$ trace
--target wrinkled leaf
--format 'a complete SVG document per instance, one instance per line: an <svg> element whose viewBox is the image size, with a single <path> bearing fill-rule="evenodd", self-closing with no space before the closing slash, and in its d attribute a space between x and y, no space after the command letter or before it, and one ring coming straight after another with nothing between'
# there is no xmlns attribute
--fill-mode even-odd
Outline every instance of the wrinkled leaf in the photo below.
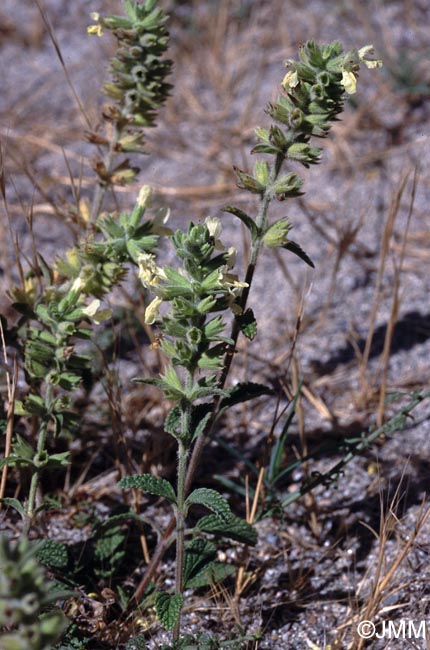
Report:
<svg viewBox="0 0 430 650"><path fill-rule="evenodd" d="M239 383L229 390L229 395L222 400L220 406L220 413L235 405L264 395L273 395L274 393L273 389L261 384L250 382L243 382Z"/></svg>
<svg viewBox="0 0 430 650"><path fill-rule="evenodd" d="M185 504L187 510L191 504L197 504L202 505L213 511L218 518L224 522L227 522L231 520L233 516L231 512L230 507L226 499L219 493L215 490L208 488L197 488L187 497Z"/></svg>
<svg viewBox="0 0 430 650"><path fill-rule="evenodd" d="M194 589L207 586L221 582L231 575L235 574L236 570L233 565L216 562L212 562L187 583L187 587Z"/></svg>
<svg viewBox="0 0 430 650"><path fill-rule="evenodd" d="M187 546L185 551L184 568L184 579L185 587L187 587L190 580L198 575L201 571L209 566L216 557L216 548L214 544L208 540L201 538L194 538Z"/></svg>
<svg viewBox="0 0 430 650"><path fill-rule="evenodd" d="M257 333L257 322L255 318L254 313L252 309L247 309L245 312L237 317L241 332L250 340L254 339Z"/></svg>
<svg viewBox="0 0 430 650"><path fill-rule="evenodd" d="M148 474L140 474L123 478L119 482L119 487L123 489L132 488L137 488L156 496L160 496L165 498L172 503L176 503L176 496L173 488L167 480Z"/></svg>
<svg viewBox="0 0 430 650"><path fill-rule="evenodd" d="M164 627L168 629L172 629L178 621L183 602L183 596L180 594L169 594L165 592L158 592L156 596L155 607L158 618Z"/></svg>
<svg viewBox="0 0 430 650"><path fill-rule="evenodd" d="M209 515L200 519L196 525L196 529L212 534L216 536L230 539L253 546L257 543L257 531L253 526L244 520L236 517L227 522L221 522L219 518L215 515Z"/></svg>
<svg viewBox="0 0 430 650"><path fill-rule="evenodd" d="M39 561L45 565L54 568L65 568L68 564L69 559L67 546L65 544L52 540L44 540L39 547L36 554Z"/></svg>

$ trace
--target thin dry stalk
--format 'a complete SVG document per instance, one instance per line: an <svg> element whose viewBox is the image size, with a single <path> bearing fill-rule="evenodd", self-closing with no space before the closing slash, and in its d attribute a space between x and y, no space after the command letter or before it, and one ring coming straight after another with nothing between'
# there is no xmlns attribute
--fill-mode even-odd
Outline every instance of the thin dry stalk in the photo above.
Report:
<svg viewBox="0 0 430 650"><path fill-rule="evenodd" d="M425 508L425 501L422 502L413 531L406 539L405 543L391 563L387 567L386 552L386 547L388 540L397 529L400 523L399 519L396 513L401 499L400 492L401 480L386 514L382 513L382 496L381 500L381 513L380 528L378 533L366 525L378 541L378 553L375 565L369 566L366 574L357 589L356 598L358 599L363 588L369 581L371 576L371 589L366 604L355 614L351 613L357 607L351 606L349 612L349 616L345 622L336 629L341 633L334 644L335 648L340 648L339 642L344 648L344 632L352 627L355 631L353 640L348 646L348 650L362 650L367 640L359 637L355 632L356 625L361 621L372 621L385 610L382 606L383 601L387 598L388 591L393 594L399 591L403 585L393 584L398 571L400 567L414 546L420 533L430 516L430 507Z"/></svg>
<svg viewBox="0 0 430 650"><path fill-rule="evenodd" d="M14 360L12 372L10 369L7 352L6 343L2 321L0 320L0 335L3 354L5 366L5 370L7 390L8 405L7 412L7 421L5 443L4 458L6 459L10 455L12 446L12 439L14 424L15 397L17 381L17 366ZM0 511L2 507L2 500L4 496L6 488L8 466L6 464L3 468L0 485Z"/></svg>
<svg viewBox="0 0 430 650"><path fill-rule="evenodd" d="M407 238L413 210L415 199L417 183L417 169L415 169L408 215L405 229L403 233L399 262L395 264L395 269L392 298L392 302L390 316L384 341L384 345L381 360L383 368L380 385L379 403L377 414L377 427L381 426L384 420L385 406L385 401L387 390L387 380L391 346L395 325L397 321L399 308L399 293L401 280L405 257Z"/></svg>
<svg viewBox="0 0 430 650"><path fill-rule="evenodd" d="M265 470L265 466L264 465L260 468L255 492L251 509L249 513L249 500L247 499L247 515L246 519L249 524L253 524L256 516L258 504L263 487L263 482ZM245 547L245 557L238 571L236 582L234 599L237 604L246 586L244 582L244 577L245 569L249 556L249 551L248 547ZM248 498L248 489L247 491L247 496Z"/></svg>
<svg viewBox="0 0 430 650"><path fill-rule="evenodd" d="M369 385L367 375L369 358L374 334L376 326L376 322L380 301L381 292L386 263L396 218L399 212L401 200L411 172L408 172L400 183L391 205L384 227L379 264L372 305L369 320L368 333L362 357L360 360L360 366L359 370L362 394L361 398L364 400L369 391Z"/></svg>

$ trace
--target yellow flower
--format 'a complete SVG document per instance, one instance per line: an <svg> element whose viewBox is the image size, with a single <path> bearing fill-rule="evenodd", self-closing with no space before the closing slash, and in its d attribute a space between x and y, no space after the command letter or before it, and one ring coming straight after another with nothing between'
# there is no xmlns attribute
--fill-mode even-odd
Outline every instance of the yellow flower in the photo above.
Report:
<svg viewBox="0 0 430 650"><path fill-rule="evenodd" d="M298 84L299 82L298 75L297 71L293 71L289 70L286 74L283 80L281 85L282 85L284 89L288 91L289 88L295 88Z"/></svg>
<svg viewBox="0 0 430 650"><path fill-rule="evenodd" d="M372 54L374 52L373 45L367 45L358 50L358 56L361 62L362 62L370 69L378 68L383 66L382 60L367 59L365 58L368 53Z"/></svg>
<svg viewBox="0 0 430 650"><path fill-rule="evenodd" d="M342 78L341 83L344 87L346 92L349 94L353 94L356 92L357 80L356 72L358 71L360 63L364 63L369 69L377 68L382 66L382 60L367 59L366 57L368 53L373 53L373 45L368 45L363 47L354 53L352 53L352 60L350 59L350 55L348 55L348 62L342 67Z"/></svg>
<svg viewBox="0 0 430 650"><path fill-rule="evenodd" d="M87 27L87 33L91 35L96 35L100 37L101 37L103 33L103 29L101 24L96 24L98 25L92 25Z"/></svg>
<svg viewBox="0 0 430 650"><path fill-rule="evenodd" d="M140 253L137 259L138 267L139 267L138 276L141 280L143 285L148 288L151 287L155 287L159 285L161 280L167 279L164 272L155 262L155 255L148 253Z"/></svg>
<svg viewBox="0 0 430 650"><path fill-rule="evenodd" d="M219 275L218 280L222 287L228 289L229 293L236 297L241 295L242 289L248 287L248 283L238 280L238 276L236 274L232 274L225 271L221 271Z"/></svg>
<svg viewBox="0 0 430 650"><path fill-rule="evenodd" d="M145 311L144 319L145 323L149 324L153 324L157 318L159 313L159 308L162 302L162 299L156 296L152 301L147 307Z"/></svg>
<svg viewBox="0 0 430 650"><path fill-rule="evenodd" d="M103 321L109 319L112 315L112 311L109 309L100 309L100 300L94 299L86 308L82 309L83 313L94 323L99 324Z"/></svg>
<svg viewBox="0 0 430 650"><path fill-rule="evenodd" d="M214 240L214 245L216 250L223 250L224 248L219 238L222 228L220 219L216 217L212 217L208 216L205 220L205 224L207 227L210 235Z"/></svg>
<svg viewBox="0 0 430 650"><path fill-rule="evenodd" d="M141 208L145 208L150 207L152 194L153 192L151 187L147 185L144 185L141 189L138 195L137 202L138 206Z"/></svg>
<svg viewBox="0 0 430 650"><path fill-rule="evenodd" d="M102 36L103 32L103 30L102 25L98 22L100 18L100 14L97 12L92 12L90 15L91 19L97 22L99 24L92 25L87 27L87 33L93 35Z"/></svg>
<svg viewBox="0 0 430 650"><path fill-rule="evenodd" d="M346 92L349 94L355 94L356 90L357 83L355 74L352 72L344 69L342 72L342 78L341 83L344 87Z"/></svg>

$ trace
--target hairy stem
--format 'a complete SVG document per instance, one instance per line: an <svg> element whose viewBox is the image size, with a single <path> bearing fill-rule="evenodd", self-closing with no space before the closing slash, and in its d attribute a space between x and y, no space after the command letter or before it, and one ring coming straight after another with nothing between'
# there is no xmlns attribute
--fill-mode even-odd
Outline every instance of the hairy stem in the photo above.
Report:
<svg viewBox="0 0 430 650"><path fill-rule="evenodd" d="M25 508L26 521L25 526L25 532L28 532L35 508L36 498L42 466L37 464L45 451L46 441L48 431L47 428L49 419L49 415L52 407L53 393L53 387L51 383L48 383L47 386L45 398L45 403L47 411L42 422L40 427L34 460L36 464L31 480L28 499Z"/></svg>
<svg viewBox="0 0 430 650"><path fill-rule="evenodd" d="M178 458L177 481L177 500L176 523L176 556L175 579L175 593L182 595L184 586L184 560L185 548L184 543L185 539L184 535L185 523L184 503L185 501L185 487L187 456L187 451L181 439L178 443ZM179 613L177 622L173 632L173 639L178 640L180 636L181 620L181 613Z"/></svg>

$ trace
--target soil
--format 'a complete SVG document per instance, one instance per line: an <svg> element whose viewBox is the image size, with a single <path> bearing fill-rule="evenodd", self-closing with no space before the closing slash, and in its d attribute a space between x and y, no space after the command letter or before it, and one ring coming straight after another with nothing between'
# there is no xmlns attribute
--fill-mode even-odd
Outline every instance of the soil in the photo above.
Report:
<svg viewBox="0 0 430 650"><path fill-rule="evenodd" d="M251 301L258 323L258 337L251 343L241 342L231 381L264 381L279 391L281 410L302 381L302 397L287 439L283 466L308 453L312 459L287 475L277 486L281 500L316 472L326 472L342 458L342 442L376 425L382 387L399 398L383 408L385 420L399 409L411 392L429 388L430 324L429 126L430 122L429 8L428 0L296 0L228 0L172 1L160 3L170 11L174 91L147 141L148 156L139 159L140 182L117 193L119 206L131 207L142 181L155 187L158 203L170 205L173 228L212 214L223 219L222 240L243 250L246 235L221 207L232 203L253 213L255 206L236 188L232 165L252 170L253 127L269 123L263 107L277 95L286 57L295 58L299 43L311 38L324 43L338 38L349 48L372 43L385 68L361 72L357 91L327 140L321 165L304 172L306 195L289 205L277 204L271 216L288 216L294 225L293 236L314 262L315 272L293 255L264 254L252 290ZM256 525L259 535L256 548L222 548L221 559L245 568L246 585L237 599L233 580L211 593L189 594L183 630L215 632L223 637L240 627L247 636L261 631L262 639L242 646L263 650L430 648L430 524L425 514L429 505L430 426L429 399L416 407L403 428L384 436L349 463L334 484L319 487L304 498L265 516L262 508ZM3 0L0 9L0 57L1 63L0 130L13 238L18 238L22 259L31 258L35 247L50 262L78 236L67 207L75 201L70 175L79 180L81 198L91 195L95 177L90 166L96 150L82 138L88 122L96 126L102 100L99 91L114 44L107 36L100 39L86 35L90 11L119 12L116 0L43 0L43 18L35 0ZM255 489L257 468L267 449L269 433L279 438L286 416L276 419L276 400L265 399L229 414L206 449L195 484L224 489L237 516L245 513L244 494L220 483L220 476L243 488L245 475ZM162 431L164 409L157 394L130 387L130 377L142 374L141 355L149 367L157 365L156 354L146 346L142 353L124 339L118 359L112 363L122 388L123 429L139 466L143 455L150 470L174 481L175 454ZM94 462L75 494L75 508L107 518L122 502L111 457L110 422L102 383L95 385L85 409L84 437L70 443L82 468L90 457ZM47 535L72 544L85 542L89 528L77 529L68 510L50 516ZM17 277L7 219L2 220L2 294ZM426 621L427 639L383 628L383 621ZM154 621L139 628L151 650L169 639ZM158 503L144 503L145 515L164 527L167 514ZM381 637L359 641L357 623L370 619ZM47 18L54 31L67 71L67 80L46 28ZM160 570L165 585L172 576L172 559L167 557ZM145 570L141 563L129 578L135 586ZM221 441L240 451L240 458L226 452ZM1 296L3 311L13 318L5 296ZM6 518L0 525L13 532L15 524ZM29 234L29 213L33 219L34 240Z"/></svg>

